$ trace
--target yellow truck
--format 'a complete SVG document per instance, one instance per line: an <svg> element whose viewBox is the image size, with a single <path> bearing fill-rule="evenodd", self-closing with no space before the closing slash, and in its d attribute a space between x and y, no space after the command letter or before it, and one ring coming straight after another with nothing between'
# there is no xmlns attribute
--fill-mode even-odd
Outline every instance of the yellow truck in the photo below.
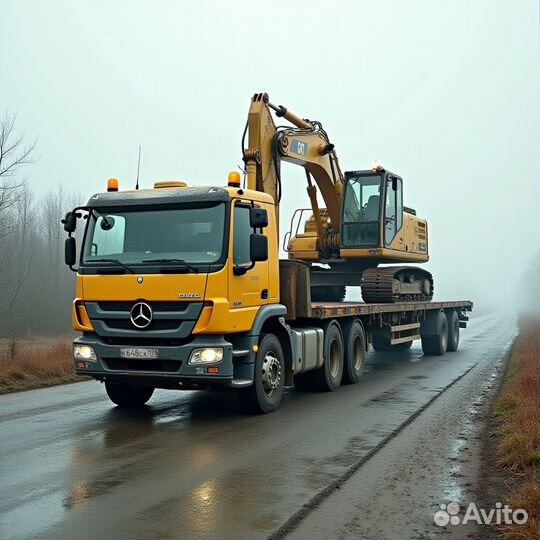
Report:
<svg viewBox="0 0 540 540"><path fill-rule="evenodd" d="M93 195L86 204L67 213L63 221L66 233L65 262L76 274L76 297L73 303L74 329L83 333L74 342L75 372L102 381L111 400L121 407L143 406L156 388L179 389L235 388L247 412L268 413L279 407L285 385L334 392L342 383L355 384L362 375L365 355L370 345L376 350L393 351L408 349L414 340L421 339L425 354L441 354L458 349L459 329L465 327L472 302L432 302L433 280L427 271L407 266L380 266L388 262L427 261L427 223L402 204L402 179L378 165L369 170L341 174L335 151L320 123L302 119L270 103L265 93L253 96L244 135L249 132L249 148L242 145L246 170L243 186L239 172L230 173L226 185L190 186L183 182L157 182L152 189L120 190L116 179L109 180L106 192ZM282 158L305 167L312 210L301 232L298 226L287 237L288 259L280 260L278 218L281 181L279 162ZM345 286L361 286L365 302L344 302ZM285 134L272 121L270 110L294 124ZM315 184L320 188L328 208L318 208ZM76 227L84 227L80 249L75 242Z"/></svg>

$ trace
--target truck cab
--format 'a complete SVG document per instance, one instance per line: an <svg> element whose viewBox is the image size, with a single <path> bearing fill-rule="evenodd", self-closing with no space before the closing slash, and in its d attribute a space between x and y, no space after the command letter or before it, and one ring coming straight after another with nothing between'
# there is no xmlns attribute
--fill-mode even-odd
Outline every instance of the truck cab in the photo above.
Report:
<svg viewBox="0 0 540 540"><path fill-rule="evenodd" d="M217 384L232 387L241 387L252 383L254 360L258 339L258 331L269 317L284 316L286 310L279 302L278 243L273 199L267 194L243 189L234 181L229 186L189 187L181 183L162 183L152 189L121 192L114 190L93 195L85 206L70 212L64 221L69 236L66 247L66 262L73 267L76 263L76 298L73 304L74 329L83 332L75 341L75 369L77 373L91 376L118 390L125 383L140 383L148 388L198 388ZM76 250L74 234L77 221L84 224L81 246Z"/></svg>

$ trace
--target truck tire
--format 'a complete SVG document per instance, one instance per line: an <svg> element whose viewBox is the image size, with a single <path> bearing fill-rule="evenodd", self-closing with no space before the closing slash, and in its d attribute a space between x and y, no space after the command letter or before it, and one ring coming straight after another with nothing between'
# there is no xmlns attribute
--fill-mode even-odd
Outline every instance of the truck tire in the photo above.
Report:
<svg viewBox="0 0 540 540"><path fill-rule="evenodd" d="M344 357L343 350L343 339L338 324L333 321L325 327L323 350L324 363L321 367L313 371L313 380L315 388L321 391L334 391L338 389L341 383L343 372Z"/></svg>
<svg viewBox="0 0 540 540"><path fill-rule="evenodd" d="M154 391L154 388L149 386L136 386L125 383L117 382L113 382L105 381L105 389L110 400L118 406L124 408L134 408L144 406L151 397Z"/></svg>
<svg viewBox="0 0 540 540"><path fill-rule="evenodd" d="M448 323L446 315L444 311L440 311L438 314L437 327L437 334L423 335L421 339L423 351L425 355L432 355L441 356L445 354L448 346Z"/></svg>
<svg viewBox="0 0 540 540"><path fill-rule="evenodd" d="M343 377L342 381L346 384L354 384L358 382L363 373L366 352L365 348L366 340L364 330L360 321L356 320L347 321L343 326L344 342L344 356Z"/></svg>
<svg viewBox="0 0 540 540"><path fill-rule="evenodd" d="M274 334L269 333L261 335L256 356L254 382L250 387L239 389L239 396L243 409L250 414L263 414L271 412L278 408L282 398L284 386L285 369L283 349L279 340Z"/></svg>
<svg viewBox="0 0 540 540"><path fill-rule="evenodd" d="M448 339L447 352L453 352L457 351L459 344L459 335L460 331L458 314L455 310L451 310L453 311L447 313L448 325Z"/></svg>

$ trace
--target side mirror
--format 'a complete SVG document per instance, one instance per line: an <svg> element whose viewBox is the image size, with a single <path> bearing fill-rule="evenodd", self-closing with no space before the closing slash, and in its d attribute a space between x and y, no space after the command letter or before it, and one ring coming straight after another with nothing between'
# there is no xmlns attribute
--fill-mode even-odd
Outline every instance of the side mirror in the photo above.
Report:
<svg viewBox="0 0 540 540"><path fill-rule="evenodd" d="M392 175L391 181L392 179L392 189L393 191L397 191L398 187L398 181L397 177L393 176Z"/></svg>
<svg viewBox="0 0 540 540"><path fill-rule="evenodd" d="M253 263L268 260L268 239L265 235L259 234L250 234L250 258Z"/></svg>
<svg viewBox="0 0 540 540"><path fill-rule="evenodd" d="M268 217L266 209L251 207L250 210L250 224L251 228L264 228L268 226Z"/></svg>
<svg viewBox="0 0 540 540"><path fill-rule="evenodd" d="M76 260L76 241L74 237L68 237L65 241L65 264L71 267L75 264Z"/></svg>
<svg viewBox="0 0 540 540"><path fill-rule="evenodd" d="M73 233L76 229L77 221L76 213L74 212L70 212L66 213L65 217L61 222L64 226L64 230L69 233Z"/></svg>

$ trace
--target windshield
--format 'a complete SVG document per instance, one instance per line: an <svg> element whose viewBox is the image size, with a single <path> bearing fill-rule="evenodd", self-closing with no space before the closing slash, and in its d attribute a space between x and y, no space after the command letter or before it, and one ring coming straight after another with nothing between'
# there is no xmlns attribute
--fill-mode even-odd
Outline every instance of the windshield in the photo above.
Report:
<svg viewBox="0 0 540 540"><path fill-rule="evenodd" d="M225 203L210 204L186 205L159 210L142 208L95 209L90 213L88 228L83 249L83 263L113 262L122 263L126 265L161 263L212 264L220 260L223 250L225 222Z"/></svg>
<svg viewBox="0 0 540 540"><path fill-rule="evenodd" d="M381 187L381 175L368 175L349 177L347 181L343 203L343 246L350 247L373 246L379 244L379 227Z"/></svg>

